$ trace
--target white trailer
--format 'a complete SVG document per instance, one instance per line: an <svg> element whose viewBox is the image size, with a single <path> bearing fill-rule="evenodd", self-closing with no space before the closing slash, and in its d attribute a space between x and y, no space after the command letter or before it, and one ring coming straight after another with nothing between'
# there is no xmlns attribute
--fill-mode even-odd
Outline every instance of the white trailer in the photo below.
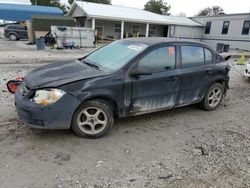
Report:
<svg viewBox="0 0 250 188"><path fill-rule="evenodd" d="M74 47L80 47L78 48L87 47L93 47L95 46L94 41L95 43L95 30L90 28L78 27L73 27L55 26L51 26L51 33L56 40L56 43L59 48L63 48L66 45Z"/></svg>

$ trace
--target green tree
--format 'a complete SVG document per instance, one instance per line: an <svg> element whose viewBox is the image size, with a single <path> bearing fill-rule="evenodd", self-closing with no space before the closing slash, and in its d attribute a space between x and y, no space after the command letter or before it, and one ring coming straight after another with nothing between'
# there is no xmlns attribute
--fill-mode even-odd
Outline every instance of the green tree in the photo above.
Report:
<svg viewBox="0 0 250 188"><path fill-rule="evenodd" d="M171 6L167 4L168 3L163 0L149 0L144 6L144 10L150 11L151 12L163 15L170 15L169 11L170 11Z"/></svg>
<svg viewBox="0 0 250 188"><path fill-rule="evenodd" d="M60 0L30 0L31 4L34 5L46 6L57 7L63 10L65 14L67 11L67 7L63 4L60 3Z"/></svg>
<svg viewBox="0 0 250 188"><path fill-rule="evenodd" d="M54 6L60 4L60 1L58 0L30 0L31 4L34 5L49 6Z"/></svg>
<svg viewBox="0 0 250 188"><path fill-rule="evenodd" d="M90 2L103 4L110 4L113 2L110 0L83 0L81 1ZM70 3L72 0L68 0L69 3L71 4L73 3Z"/></svg>
<svg viewBox="0 0 250 188"><path fill-rule="evenodd" d="M211 7L207 7L200 11L196 16L210 16L222 14L225 14L224 9L218 6L213 6Z"/></svg>
<svg viewBox="0 0 250 188"><path fill-rule="evenodd" d="M213 6L212 9L213 15L225 14L224 9L218 6Z"/></svg>
<svg viewBox="0 0 250 188"><path fill-rule="evenodd" d="M74 0L68 0L68 2L71 6L73 4Z"/></svg>
<svg viewBox="0 0 250 188"><path fill-rule="evenodd" d="M81 1L90 2L104 4L111 4L111 0L83 0ZM74 0L68 0L68 4L70 5L66 6L65 5L65 10L68 10L66 11L70 10L74 2Z"/></svg>

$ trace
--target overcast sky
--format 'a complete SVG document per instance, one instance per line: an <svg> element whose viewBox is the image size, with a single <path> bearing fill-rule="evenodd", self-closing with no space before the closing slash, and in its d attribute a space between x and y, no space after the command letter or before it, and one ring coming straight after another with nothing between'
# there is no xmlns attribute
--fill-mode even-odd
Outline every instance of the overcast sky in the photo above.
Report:
<svg viewBox="0 0 250 188"><path fill-rule="evenodd" d="M250 4L249 0L208 0L204 1L200 0L166 0L171 6L171 11L170 11L172 15L176 15L180 13L186 13L187 16L192 16L198 12L202 9L208 6L211 6L216 5L220 6L224 9L226 13L243 13L250 12ZM144 5L148 0L112 0L112 4L139 8L143 9ZM0 2L8 3L12 3L16 2L21 3L28 3L31 1L27 0L0 0ZM61 0L61 2L67 2L67 0Z"/></svg>

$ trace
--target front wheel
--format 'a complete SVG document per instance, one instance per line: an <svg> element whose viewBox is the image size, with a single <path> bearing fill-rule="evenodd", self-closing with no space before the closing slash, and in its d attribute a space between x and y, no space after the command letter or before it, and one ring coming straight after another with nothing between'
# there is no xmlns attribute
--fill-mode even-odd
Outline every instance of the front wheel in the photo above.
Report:
<svg viewBox="0 0 250 188"><path fill-rule="evenodd" d="M216 109L220 104L223 98L224 93L224 89L221 83L215 83L209 88L202 102L201 103L201 107L206 110L211 111Z"/></svg>
<svg viewBox="0 0 250 188"><path fill-rule="evenodd" d="M114 117L112 107L110 104L104 101L100 100L91 100L93 101L88 101L82 104L76 111L73 116L72 123L71 127L76 134L81 137L90 138L98 138L103 136L113 126L114 121Z"/></svg>

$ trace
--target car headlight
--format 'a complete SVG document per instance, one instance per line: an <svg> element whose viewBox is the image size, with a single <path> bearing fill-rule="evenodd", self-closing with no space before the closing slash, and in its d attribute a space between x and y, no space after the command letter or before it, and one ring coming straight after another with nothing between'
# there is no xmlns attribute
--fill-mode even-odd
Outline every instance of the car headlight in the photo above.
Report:
<svg viewBox="0 0 250 188"><path fill-rule="evenodd" d="M65 92L61 90L57 89L46 89L42 90L37 90L34 97L32 98L34 99L31 99L34 103L42 105L47 105L52 104L59 100L64 94L65 96Z"/></svg>

